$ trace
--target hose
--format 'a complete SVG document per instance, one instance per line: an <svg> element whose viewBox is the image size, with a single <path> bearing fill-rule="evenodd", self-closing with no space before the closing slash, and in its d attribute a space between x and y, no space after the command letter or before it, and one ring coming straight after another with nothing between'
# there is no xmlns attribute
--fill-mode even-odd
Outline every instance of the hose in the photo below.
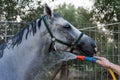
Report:
<svg viewBox="0 0 120 80"><path fill-rule="evenodd" d="M113 79L113 80L117 80L114 73L113 73L112 69L108 68L108 70L111 75Z"/></svg>
<svg viewBox="0 0 120 80"><path fill-rule="evenodd" d="M96 63L97 59L92 57L82 56L77 56L76 59L83 61L87 61ZM114 73L113 72L111 68L106 69L108 70L111 75L113 79L113 80L117 80L117 78L116 78Z"/></svg>

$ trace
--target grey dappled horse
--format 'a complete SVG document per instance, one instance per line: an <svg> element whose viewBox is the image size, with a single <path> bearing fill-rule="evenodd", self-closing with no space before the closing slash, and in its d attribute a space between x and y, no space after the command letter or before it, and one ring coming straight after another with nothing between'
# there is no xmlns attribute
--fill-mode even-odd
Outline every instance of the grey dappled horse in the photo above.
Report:
<svg viewBox="0 0 120 80"><path fill-rule="evenodd" d="M44 13L46 13L42 17L37 19L30 23L26 25L26 27L6 42L1 45L0 46L0 56L1 54L0 63L0 80L52 80L52 76L53 78L55 71L62 65L58 64L67 59L65 56L70 52L74 52L77 54L83 53L85 55L92 56L92 55L97 52L95 51L96 45L94 41L89 37L81 32L72 25L58 14L52 12L50 8L46 5L45 8ZM65 52L64 56L62 53L64 53Z"/></svg>

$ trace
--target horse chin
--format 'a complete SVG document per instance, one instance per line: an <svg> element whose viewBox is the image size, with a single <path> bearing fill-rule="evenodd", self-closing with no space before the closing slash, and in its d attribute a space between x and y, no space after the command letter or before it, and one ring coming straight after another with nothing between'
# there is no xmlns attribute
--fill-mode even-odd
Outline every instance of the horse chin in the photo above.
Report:
<svg viewBox="0 0 120 80"><path fill-rule="evenodd" d="M91 52L79 49L73 49L72 53L76 54L77 55L91 56L91 58L94 54Z"/></svg>

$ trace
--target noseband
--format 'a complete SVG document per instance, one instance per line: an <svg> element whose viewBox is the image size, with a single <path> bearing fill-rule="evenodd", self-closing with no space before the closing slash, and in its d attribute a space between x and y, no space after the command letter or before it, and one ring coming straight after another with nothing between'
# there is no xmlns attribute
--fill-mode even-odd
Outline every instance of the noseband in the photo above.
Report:
<svg viewBox="0 0 120 80"><path fill-rule="evenodd" d="M46 28L47 29L49 34L50 34L52 43L51 44L49 50L50 51L52 47L53 49L53 46L55 50L55 41L56 42L57 42L67 46L71 48L70 52L71 51L72 51L74 47L78 44L79 40L81 39L84 34L82 32L80 35L78 38L79 39L77 39L72 43L68 43L58 39L53 35L49 27L49 26L46 21L45 18L46 15L42 17L44 23Z"/></svg>

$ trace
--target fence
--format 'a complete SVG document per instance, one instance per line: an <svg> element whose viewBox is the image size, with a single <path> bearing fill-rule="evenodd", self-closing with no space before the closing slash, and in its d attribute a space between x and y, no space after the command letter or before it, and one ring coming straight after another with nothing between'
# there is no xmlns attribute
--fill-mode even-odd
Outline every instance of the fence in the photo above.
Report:
<svg viewBox="0 0 120 80"><path fill-rule="evenodd" d="M93 38L97 43L98 49L99 50L98 55L103 56L107 58L112 62L116 64L120 64L120 54L119 56L120 50L120 23L114 23L110 24L97 26L89 24L81 24L79 27L81 31L82 31L86 34ZM72 61L71 65L67 66L69 67L70 74L69 72L69 80L112 80L112 79L106 69L103 68L98 65L92 63L92 64L88 62L76 61ZM6 42L8 38L12 36L24 26L24 23L12 22L8 21L10 22L0 22L0 43L4 42L5 40Z"/></svg>
<svg viewBox="0 0 120 80"><path fill-rule="evenodd" d="M101 25L97 26L89 24L82 24L82 26L80 26L80 30L82 31L91 37L97 42L98 50L99 51L98 54L99 55L107 58L112 62L116 64L120 64L120 53L119 55L120 51L120 23L113 23L111 24ZM91 63L78 61L76 64L74 62L72 63L74 67L69 66L72 68L70 69L74 74L75 78L74 76L75 79L70 79L73 80L112 80L111 76L110 75L107 70L103 68L98 65L92 64ZM75 76L75 75L77 75L79 76ZM83 26L85 27L82 27ZM76 74L75 73L76 71Z"/></svg>
<svg viewBox="0 0 120 80"><path fill-rule="evenodd" d="M25 26L23 25L26 23L22 23L10 21L5 21L7 22L0 22L0 43L5 42L6 42L8 38L12 37L13 35L19 31L20 31L21 28Z"/></svg>

